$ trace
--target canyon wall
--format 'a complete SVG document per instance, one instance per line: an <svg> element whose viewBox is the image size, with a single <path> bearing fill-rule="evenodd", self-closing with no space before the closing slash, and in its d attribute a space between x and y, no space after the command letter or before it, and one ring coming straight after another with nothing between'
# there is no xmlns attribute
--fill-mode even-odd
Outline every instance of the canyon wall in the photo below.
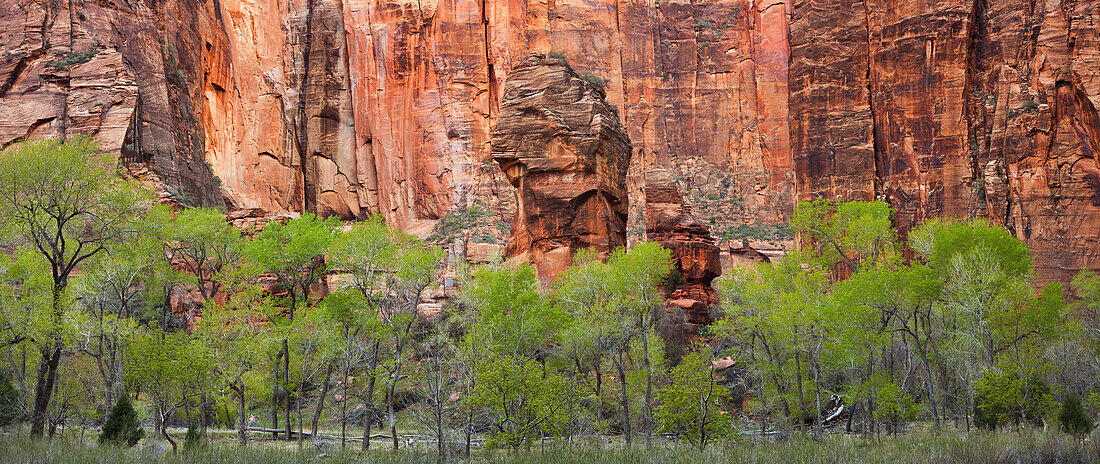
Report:
<svg viewBox="0 0 1100 464"><path fill-rule="evenodd" d="M382 212L391 223L425 236L444 215L482 210L469 234L486 243L507 240L517 204L513 188L491 157L491 129L500 115L503 87L514 65L534 51L564 57L586 79L603 86L633 145L628 176L630 240L645 238L646 172L666 169L685 203L718 240L784 241L781 231L797 200L821 195L841 199L883 199L895 206L901 232L931 216L985 217L1008 228L1034 249L1039 281L1064 280L1083 267L1100 268L1100 169L1097 165L1100 86L1100 0L931 0L872 2L865 0L419 0L0 0L0 146L31 136L90 134L128 163L144 163L179 201L280 214L307 210L354 219Z"/></svg>
<svg viewBox="0 0 1100 464"><path fill-rule="evenodd" d="M504 256L532 263L543 281L550 282L573 263L573 254L582 249L590 249L606 259L614 249L626 246L626 228L628 201L626 181L631 155L631 145L623 126L598 85L585 81L562 60L535 53L514 66L503 91L500 114L492 132L491 155L516 190L516 212Z"/></svg>

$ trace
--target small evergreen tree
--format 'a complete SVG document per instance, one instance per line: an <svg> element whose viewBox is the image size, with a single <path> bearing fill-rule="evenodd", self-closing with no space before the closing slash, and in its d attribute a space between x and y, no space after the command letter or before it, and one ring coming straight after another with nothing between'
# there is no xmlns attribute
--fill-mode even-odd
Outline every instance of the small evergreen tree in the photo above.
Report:
<svg viewBox="0 0 1100 464"><path fill-rule="evenodd" d="M21 399L20 393L12 384L6 373L0 372L0 426L5 426L13 424L23 419L22 408L20 407Z"/></svg>
<svg viewBox="0 0 1100 464"><path fill-rule="evenodd" d="M112 408L103 426L99 439L100 444L112 444L118 446L132 447L146 434L140 426L140 420L130 401L128 395L123 394Z"/></svg>
<svg viewBox="0 0 1100 464"><path fill-rule="evenodd" d="M1074 394L1068 394L1063 399L1062 405L1058 415L1058 420L1062 430L1079 438L1089 434L1095 425L1083 407L1080 398Z"/></svg>
<svg viewBox="0 0 1100 464"><path fill-rule="evenodd" d="M203 438L202 433L195 423L191 423L186 433L183 447L185 451L197 449L203 444L202 440Z"/></svg>

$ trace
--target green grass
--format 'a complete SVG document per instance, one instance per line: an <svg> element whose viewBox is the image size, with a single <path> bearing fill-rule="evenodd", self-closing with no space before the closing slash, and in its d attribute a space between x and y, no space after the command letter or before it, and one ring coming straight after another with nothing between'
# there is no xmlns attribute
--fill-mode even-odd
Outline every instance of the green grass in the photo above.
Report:
<svg viewBox="0 0 1100 464"><path fill-rule="evenodd" d="M950 431L938 434L920 433L884 438L868 439L837 435L818 441L803 437L780 442L764 442L745 438L720 442L701 451L681 442L655 440L653 447L647 450L640 436L632 449L625 449L620 441L611 441L593 437L570 445L560 442L533 447L529 450L479 450L469 459L447 459L447 462L535 464L668 463L920 463L1094 463L1100 461L1100 446L1093 440L1078 442L1067 435L1038 431L963 434ZM34 440L21 436L0 438L0 464L73 463L322 463L436 463L435 457L428 452L376 450L366 454L357 453L351 445L348 451L335 450L323 455L307 442L300 452L295 443L255 442L244 448L225 442L174 455L162 442L152 446L145 441L137 447L129 450L80 444L63 440Z"/></svg>

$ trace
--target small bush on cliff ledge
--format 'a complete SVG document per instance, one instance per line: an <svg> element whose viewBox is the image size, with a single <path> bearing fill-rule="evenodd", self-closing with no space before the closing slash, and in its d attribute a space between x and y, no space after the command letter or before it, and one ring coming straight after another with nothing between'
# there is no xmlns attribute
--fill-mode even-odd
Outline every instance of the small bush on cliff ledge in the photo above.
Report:
<svg viewBox="0 0 1100 464"><path fill-rule="evenodd" d="M605 92L606 85L610 82L610 80L594 74L585 72L578 77L584 81L590 84L601 92Z"/></svg>
<svg viewBox="0 0 1100 464"><path fill-rule="evenodd" d="M556 51L552 51L548 53L547 52L546 57L552 59L556 59L560 60L564 62L568 65L569 61L567 57L563 52Z"/></svg>

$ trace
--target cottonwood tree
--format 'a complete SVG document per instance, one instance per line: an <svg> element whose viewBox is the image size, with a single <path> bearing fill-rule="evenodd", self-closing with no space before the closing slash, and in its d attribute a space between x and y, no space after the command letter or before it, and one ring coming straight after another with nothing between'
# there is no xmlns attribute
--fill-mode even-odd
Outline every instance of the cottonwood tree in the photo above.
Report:
<svg viewBox="0 0 1100 464"><path fill-rule="evenodd" d="M1038 358L1045 345L1060 334L1065 326L1065 307L1060 284L1049 284L1036 293L1030 284L1032 274L1030 251L1021 241L1004 230L983 220L949 221L929 220L910 234L910 246L924 260L939 282L937 308L944 325L943 331L951 335L943 343L942 355L949 368L945 369L962 388L963 410L970 411L974 393L973 384L984 377L987 368L1016 372L1019 382L1026 383L1045 363ZM996 366L1008 362L1010 366Z"/></svg>
<svg viewBox="0 0 1100 464"><path fill-rule="evenodd" d="M425 291L435 283L443 255L442 249L428 244L408 234L399 233L392 265L386 275L384 284L387 294L380 307L381 329L379 333L383 339L388 341L390 357L383 366L389 373L386 384L387 415L393 449L396 450L399 446L394 409L397 389L402 376L405 362L405 352L411 340L411 330L415 322L422 316L419 303Z"/></svg>
<svg viewBox="0 0 1100 464"><path fill-rule="evenodd" d="M374 216L365 221L358 223L337 238L330 249L328 255L333 272L347 278L345 286L326 298L330 318L339 323L344 332L344 408L342 412L342 434L346 434L346 419L347 387L351 373L353 360L364 360L366 364L367 385L363 392L365 396L367 418L363 421L363 434L362 449L367 450L370 444L370 431L377 413L374 401L374 393L380 357L380 344L384 337L382 319L382 305L390 300L391 294L385 284L389 275L394 272L400 242L408 239L405 235L386 225L380 216ZM365 351L358 349L364 340L368 346Z"/></svg>
<svg viewBox="0 0 1100 464"><path fill-rule="evenodd" d="M241 231L227 221L223 212L210 208L190 208L179 212L172 223L164 245L170 258L187 272L186 277L193 279L204 301L208 302L222 289L223 270L234 265L241 257L244 244ZM265 263L270 261L265 255Z"/></svg>
<svg viewBox="0 0 1100 464"><path fill-rule="evenodd" d="M274 222L266 225L258 237L244 246L243 253L260 272L265 272L274 278L275 289L286 290L288 302L284 310L278 310L268 316L271 321L285 328L292 324L300 305L309 306L311 289L326 275L328 266L323 256L339 234L339 220L335 217L324 219L310 213L304 213L301 217L288 220L284 223ZM281 350L277 356L282 362L280 391L273 391L272 426L278 428L278 409L276 405L280 396L284 401L286 439L290 441L293 429L291 418L293 404L290 392L290 357L289 336L284 336Z"/></svg>
<svg viewBox="0 0 1100 464"><path fill-rule="evenodd" d="M213 356L201 338L194 337L182 331L167 333L155 331L137 335L126 351L125 376L131 390L144 392L150 399L155 407L157 431L172 445L173 452L177 451L177 442L168 434L166 421L178 409L197 399L213 379L212 370L214 363Z"/></svg>
<svg viewBox="0 0 1100 464"><path fill-rule="evenodd" d="M15 249L11 256L0 254L0 342L6 351L6 358L15 383L23 396L27 396L29 372L36 350L35 341L48 334L51 322L48 313L39 310L50 305L49 288L53 283L46 269L45 261L39 253L27 247Z"/></svg>
<svg viewBox="0 0 1100 464"><path fill-rule="evenodd" d="M672 368L670 375L670 383L658 392L659 405L656 414L661 429L687 438L690 443L702 449L712 440L730 432L732 424L730 418L722 409L722 404L729 399L730 393L728 389L717 384L712 366L712 358L710 349L705 348L681 358L680 364Z"/></svg>
<svg viewBox="0 0 1100 464"><path fill-rule="evenodd" d="M470 391L465 400L467 406L489 410L494 429L494 440L513 447L527 444L542 432L553 430L561 424L565 403L566 380L549 372L543 362L548 354L546 350L556 339L567 318L561 308L552 304L540 294L533 266L526 264L513 268L501 263L475 270L464 287L462 299L472 318L462 349L471 370Z"/></svg>
<svg viewBox="0 0 1100 464"><path fill-rule="evenodd" d="M362 445L363 450L368 449L371 424L375 415L373 401L373 391L375 386L379 337L381 322L375 309L358 290L346 287L337 290L330 294L322 301L320 309L324 312L323 316L329 323L334 325L336 339L334 348L340 368L341 382L341 448L346 447L348 414L347 407L352 395L351 385L353 380L352 374L366 365L366 370L368 391L364 391L367 411L363 423L364 438Z"/></svg>
<svg viewBox="0 0 1100 464"><path fill-rule="evenodd" d="M422 399L409 409L420 424L430 431L436 442L437 462L444 462L446 456L445 441L450 417L455 413L458 406L458 399L454 394L458 392L457 379L452 374L456 363L455 348L451 339L442 330L438 330L426 341L424 349L420 356L424 360L415 376L415 389Z"/></svg>
<svg viewBox="0 0 1100 464"><path fill-rule="evenodd" d="M265 388L264 376L261 372L268 359L267 354L270 346L278 341L273 339L272 330L262 306L269 303L263 299L259 288L253 284L233 288L225 303L217 303L206 306L201 319L196 327L195 333L214 354L217 379L233 393L237 400L238 440L243 447L248 441L248 396Z"/></svg>
<svg viewBox="0 0 1100 464"><path fill-rule="evenodd" d="M122 391L122 363L124 347L139 324L157 320L160 327L175 326L169 319L174 317L166 303L167 292L178 279L178 273L171 268L163 251L164 235L169 220L167 207L157 206L142 216L142 223L135 228L135 235L124 243L119 244L87 261L81 274L73 280L73 296L85 315L74 330L78 335L73 343L78 351L95 359L104 386L105 404L111 405Z"/></svg>
<svg viewBox="0 0 1100 464"><path fill-rule="evenodd" d="M0 153L0 222L8 224L18 241L32 248L46 260L51 279L49 313L51 319L47 328L35 342L40 352L39 369L36 377L31 430L32 435L42 436L46 422L46 414L54 389L64 347L62 334L65 315L71 303L66 298L70 278L82 263L128 237L138 210L145 197L116 174L116 160L98 154L94 141L82 138L67 141L37 140L19 144Z"/></svg>
<svg viewBox="0 0 1100 464"><path fill-rule="evenodd" d="M306 394L306 386L313 384L319 377L321 380L321 390L311 423L311 437L316 435L318 422L327 396L335 362L334 357L339 345L339 334L331 324L326 320L324 311L318 308L303 308L289 327L289 346L298 360L296 384L297 388L295 406L298 423L298 446L302 447L304 436L304 417L302 413L302 403ZM323 372L323 376L317 377Z"/></svg>
<svg viewBox="0 0 1100 464"><path fill-rule="evenodd" d="M605 348L616 370L621 388L620 405L627 445L631 443L632 435L629 385L627 381L628 371L632 370L629 352L634 341L639 340L642 346L641 369L645 372L644 427L648 443L652 431L653 389L653 372L648 335L653 327L653 315L661 298L660 288L672 267L670 252L656 243L642 243L629 250L617 249L611 255L606 264L581 254L583 264L570 269L556 288L556 300L567 311L595 323L599 336L592 340Z"/></svg>
<svg viewBox="0 0 1100 464"><path fill-rule="evenodd" d="M628 250L618 249L609 257L609 288L615 296L612 300L625 321L638 329L634 335L642 342L642 367L645 373L645 382L643 426L648 447L651 443L653 428L653 382L654 376L649 334L653 331L654 315L662 298L661 288L672 269L671 252L655 242L645 242ZM626 346L620 346L618 352L620 356L612 358L619 367L620 380L624 380L623 361L622 354L629 349L630 340L634 336L625 336L622 341Z"/></svg>

